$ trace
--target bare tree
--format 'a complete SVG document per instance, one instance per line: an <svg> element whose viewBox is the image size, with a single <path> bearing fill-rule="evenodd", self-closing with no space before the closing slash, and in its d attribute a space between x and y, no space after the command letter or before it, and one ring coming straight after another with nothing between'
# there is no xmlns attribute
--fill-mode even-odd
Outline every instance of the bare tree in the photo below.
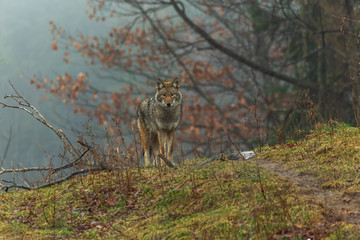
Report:
<svg viewBox="0 0 360 240"><path fill-rule="evenodd" d="M74 103L74 111L78 113L93 113L98 120L99 124L110 125L108 120L115 115L120 126L128 126L136 117L134 111L143 95L150 95L154 88L154 78L170 79L175 75L181 77L185 94L184 120L178 137L188 146L192 146L203 154L211 155L213 151L211 139L221 140L225 146L233 145L232 139L239 139L239 143L251 147L256 146L255 134L260 127L261 135L279 125L279 121L286 121L281 128L285 130L293 118L301 125L305 122L303 110L295 103L296 96L304 90L309 90L309 95L315 107L324 119L337 118L347 121L353 120L352 98L349 97L353 83L349 67L352 60L359 58L354 53L354 44L349 44L349 35L343 33L357 31L345 21L343 25L344 31L339 28L339 16L354 17L352 11L356 7L352 0L335 2L278 0L274 1L221 1L217 0L197 1L154 0L144 1L112 0L88 1L92 9L88 13L90 19L100 21L116 17L123 26L113 27L107 39L101 39L95 36L70 36L63 29L52 23L52 32L60 37L54 38L53 48L58 50L57 43L62 43L67 48L73 48L84 56L89 65L100 66L106 70L97 73L105 80L112 80L116 82L114 91L107 91L91 85L86 74L79 74L76 78L65 74L52 81L35 78L31 81L40 88L46 88L50 94ZM68 51L65 51L65 61L71 64ZM258 119L253 118L255 111Z"/></svg>

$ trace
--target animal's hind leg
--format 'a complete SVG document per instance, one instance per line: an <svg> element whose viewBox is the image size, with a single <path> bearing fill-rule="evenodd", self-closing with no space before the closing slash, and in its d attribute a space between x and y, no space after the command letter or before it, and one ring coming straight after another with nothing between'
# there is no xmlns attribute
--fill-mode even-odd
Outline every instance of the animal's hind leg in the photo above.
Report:
<svg viewBox="0 0 360 240"><path fill-rule="evenodd" d="M150 163L150 139L151 141L150 136L151 136L150 133L144 126L141 122L142 121L138 121L138 125L140 136L141 141L142 143L144 154L144 160L145 166L148 166Z"/></svg>

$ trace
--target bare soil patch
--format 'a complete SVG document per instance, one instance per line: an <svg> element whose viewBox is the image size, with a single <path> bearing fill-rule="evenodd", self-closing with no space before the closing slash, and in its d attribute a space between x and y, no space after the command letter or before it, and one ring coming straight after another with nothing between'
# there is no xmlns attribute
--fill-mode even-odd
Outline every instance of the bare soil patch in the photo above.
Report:
<svg viewBox="0 0 360 240"><path fill-rule="evenodd" d="M356 195L346 194L344 191L331 189L324 189L317 179L316 176L302 172L298 172L297 169L292 169L284 167L282 163L267 160L265 159L256 159L256 164L260 167L273 172L278 175L286 178L290 182L300 188L300 193L304 194L308 199L315 200L322 204L327 211L328 219L327 219L330 223L334 223L342 221L351 224L360 226L360 196Z"/></svg>

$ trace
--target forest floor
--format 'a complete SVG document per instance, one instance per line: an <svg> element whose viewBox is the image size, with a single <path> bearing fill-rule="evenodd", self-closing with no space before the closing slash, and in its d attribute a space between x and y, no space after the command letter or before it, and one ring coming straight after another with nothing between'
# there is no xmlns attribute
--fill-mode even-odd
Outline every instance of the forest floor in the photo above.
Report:
<svg viewBox="0 0 360 240"><path fill-rule="evenodd" d="M0 238L7 239L245 239L360 239L360 143L360 130L340 123L320 126L304 138L271 147L263 147L256 158L248 160L217 160L202 166L193 166L208 159L197 159L185 161L174 169L163 167L130 168L119 171L96 173L73 179L52 187L30 191L12 191L0 194Z"/></svg>

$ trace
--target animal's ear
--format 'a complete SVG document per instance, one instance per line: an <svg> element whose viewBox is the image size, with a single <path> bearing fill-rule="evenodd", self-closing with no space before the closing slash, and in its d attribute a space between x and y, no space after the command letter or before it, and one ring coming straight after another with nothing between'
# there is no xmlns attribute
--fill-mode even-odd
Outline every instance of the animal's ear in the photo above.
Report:
<svg viewBox="0 0 360 240"><path fill-rule="evenodd" d="M157 90L159 90L163 88L164 87L164 83L159 77L157 80L156 86Z"/></svg>
<svg viewBox="0 0 360 240"><path fill-rule="evenodd" d="M176 79L175 77L171 83L174 88L179 89L180 85L180 83L178 77L176 77Z"/></svg>

